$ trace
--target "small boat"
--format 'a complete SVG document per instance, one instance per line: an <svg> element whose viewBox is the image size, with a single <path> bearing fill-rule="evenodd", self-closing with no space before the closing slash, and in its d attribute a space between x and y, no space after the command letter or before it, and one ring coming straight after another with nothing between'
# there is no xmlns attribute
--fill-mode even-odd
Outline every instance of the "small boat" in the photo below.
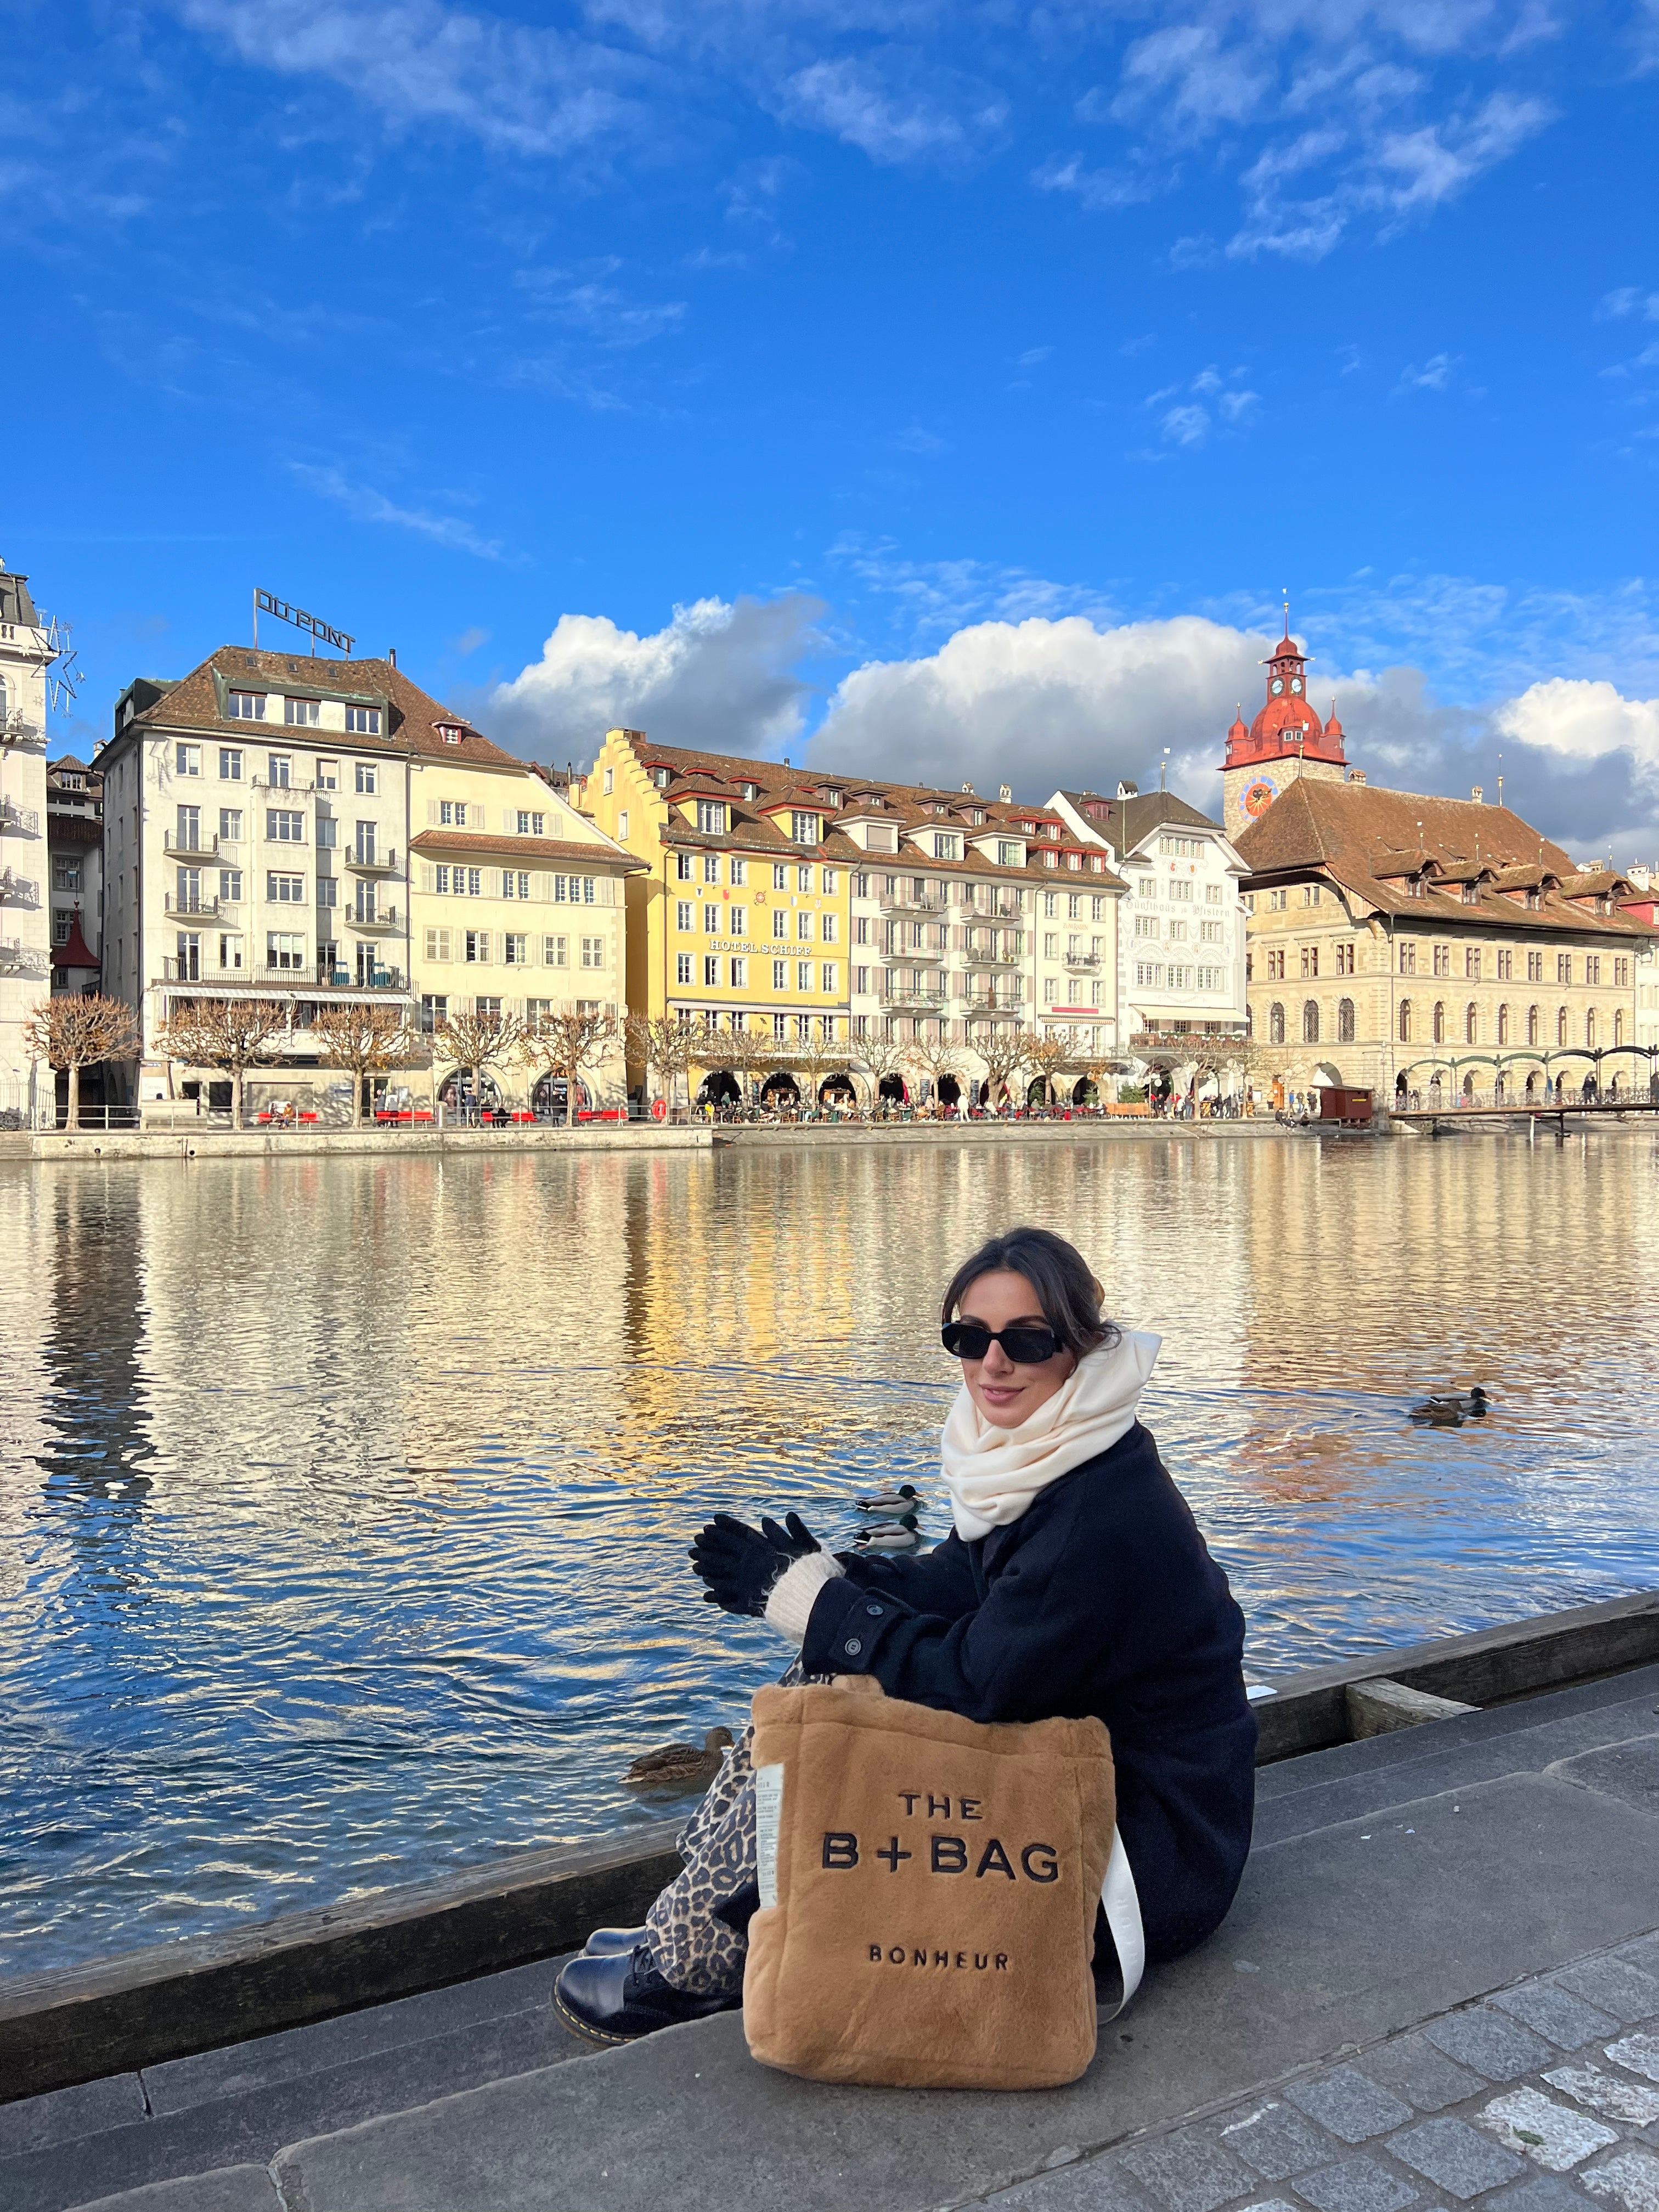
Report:
<svg viewBox="0 0 1659 2212"><path fill-rule="evenodd" d="M642 1755L633 1762L622 1778L624 1784L633 1786L680 1789L708 1783L718 1774L725 1751L733 1745L732 1731L722 1726L709 1729L701 1747L691 1742L675 1741Z"/></svg>

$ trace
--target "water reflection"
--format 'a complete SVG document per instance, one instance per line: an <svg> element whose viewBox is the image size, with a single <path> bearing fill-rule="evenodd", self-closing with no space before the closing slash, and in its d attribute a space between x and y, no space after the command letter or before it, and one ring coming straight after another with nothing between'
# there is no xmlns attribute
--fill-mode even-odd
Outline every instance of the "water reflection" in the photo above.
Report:
<svg viewBox="0 0 1659 2212"><path fill-rule="evenodd" d="M1655 1328L1625 1262L1655 1228L1653 1139L1610 1132L1578 1145L1146 1141L566 1158L520 1154L0 1170L12 1262L0 1285L8 1358L0 1377L0 1681L9 1716L0 1765L9 1809L0 1929L9 1974L331 1899L514 1848L657 1816L618 1785L638 1751L736 1717L781 1653L761 1624L734 1626L698 1601L684 1547L708 1510L799 1508L827 1538L849 1540L860 1492L921 1473L930 1534L945 1528L932 1452L951 1377L936 1340L938 1291L963 1253L992 1227L1035 1218L1078 1237L1124 1316L1165 1338L1148 1417L1247 1607L1258 1674L1641 1587L1653 1579L1659 1482L1632 1444L1652 1418ZM1414 1395L1481 1379L1498 1411L1458 1431L1413 1430L1404 1414Z"/></svg>

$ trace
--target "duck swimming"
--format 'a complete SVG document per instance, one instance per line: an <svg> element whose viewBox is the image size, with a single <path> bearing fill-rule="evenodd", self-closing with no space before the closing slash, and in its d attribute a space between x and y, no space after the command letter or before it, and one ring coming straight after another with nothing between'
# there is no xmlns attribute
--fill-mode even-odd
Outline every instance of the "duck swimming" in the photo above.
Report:
<svg viewBox="0 0 1659 2212"><path fill-rule="evenodd" d="M915 1514L911 1512L889 1525L860 1531L854 1540L857 1547L864 1551L892 1552L907 1551L916 1547L921 1541Z"/></svg>
<svg viewBox="0 0 1659 2212"><path fill-rule="evenodd" d="M691 1742L676 1741L644 1754L635 1760L622 1778L626 1785L682 1788L710 1782L720 1770L724 1752L733 1744L732 1731L722 1726L709 1729L701 1747Z"/></svg>
<svg viewBox="0 0 1659 2212"><path fill-rule="evenodd" d="M1468 1393L1452 1393L1430 1396L1412 1408L1410 1417L1415 1424L1428 1425L1460 1425L1464 1418L1484 1418L1492 1402L1482 1386L1476 1385Z"/></svg>
<svg viewBox="0 0 1659 2212"><path fill-rule="evenodd" d="M854 1501L860 1511L884 1516L901 1518L913 1511L920 1502L915 1486L907 1483L894 1490L889 1490Z"/></svg>

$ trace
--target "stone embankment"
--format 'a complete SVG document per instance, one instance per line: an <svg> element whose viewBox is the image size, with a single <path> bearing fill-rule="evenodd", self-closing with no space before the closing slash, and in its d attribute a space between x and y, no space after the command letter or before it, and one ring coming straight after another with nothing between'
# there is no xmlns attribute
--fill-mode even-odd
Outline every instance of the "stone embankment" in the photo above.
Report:
<svg viewBox="0 0 1659 2212"><path fill-rule="evenodd" d="M308 1972L330 2018L261 2033L285 1924L177 1947L126 2021L128 2057L71 2083L78 2011L84 2052L108 2051L121 1964L1 1991L0 2204L31 2212L650 2212L672 2201L680 2212L923 2212L977 2203L1019 2212L1656 2212L1659 2190L1659 1596L1644 1596L1285 1680L1266 1705L1255 1846L1237 1905L1219 1934L1190 1958L1155 1972L1082 2081L1064 2090L1003 2097L825 2088L766 2072L750 2060L734 2014L597 2054L564 2035L549 2002L556 1958L465 1980L435 1921L428 1971L453 1985L363 2007L395 1902L342 1909L333 1963L315 1929ZM625 1894L592 1863L572 1867L568 1913L543 1881L544 1942L568 1942L607 1905L628 1911L672 1860L650 1835ZM240 2017L225 2016L227 1944L257 1963ZM498 1869L494 1908L471 1899L481 1958L508 1908ZM30 2050L56 2052L58 2087L19 2096ZM193 1984L215 2032L187 2056Z"/></svg>

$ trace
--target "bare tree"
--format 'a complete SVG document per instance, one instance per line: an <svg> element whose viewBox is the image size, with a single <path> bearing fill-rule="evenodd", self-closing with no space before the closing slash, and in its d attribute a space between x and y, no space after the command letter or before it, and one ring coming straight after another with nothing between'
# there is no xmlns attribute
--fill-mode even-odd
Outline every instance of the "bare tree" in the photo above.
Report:
<svg viewBox="0 0 1659 2212"><path fill-rule="evenodd" d="M330 1003L317 1006L310 1027L325 1065L350 1073L353 1079L351 1126L360 1127L362 1087L367 1078L407 1062L416 1046L402 1013L391 1006L371 1004Z"/></svg>
<svg viewBox="0 0 1659 2212"><path fill-rule="evenodd" d="M879 1103L882 1083L887 1079L899 1074L906 1063L908 1043L894 1036L890 1018L877 1017L878 1029L855 1042L853 1049L858 1064L861 1066L870 1079L872 1111Z"/></svg>
<svg viewBox="0 0 1659 2212"><path fill-rule="evenodd" d="M63 995L42 1000L32 1009L25 1025L25 1047L31 1057L67 1072L66 1128L72 1131L80 1129L80 1075L82 1068L133 1056L140 1042L132 1011L122 1001L100 994L84 996Z"/></svg>
<svg viewBox="0 0 1659 2212"><path fill-rule="evenodd" d="M171 1013L157 1036L169 1057L196 1066L223 1069L231 1078L233 1127L244 1127L244 1085L248 1066L271 1063L282 1055L272 1048L274 1040L288 1038L289 1013L286 1002L274 1000L191 1000L174 1001Z"/></svg>
<svg viewBox="0 0 1659 2212"><path fill-rule="evenodd" d="M807 1036L796 1042L790 1054L794 1069L805 1077L811 1091L810 1107L816 1113L822 1085L830 1074L848 1069L850 1048L824 1033L824 1018L819 1018L809 1029Z"/></svg>
<svg viewBox="0 0 1659 2212"><path fill-rule="evenodd" d="M1027 1038L1024 1064L1033 1076L1040 1077L1044 1083L1045 1098L1051 1098L1057 1079L1074 1067L1073 1047L1069 1033L1050 1030Z"/></svg>
<svg viewBox="0 0 1659 2212"><path fill-rule="evenodd" d="M1030 1033L1018 1027L997 1025L984 1038L974 1041L974 1046L985 1066L988 1103L994 1103L1027 1064L1031 1038Z"/></svg>
<svg viewBox="0 0 1659 2212"><path fill-rule="evenodd" d="M959 1079L964 1069L961 1048L949 1040L947 1023L939 1022L937 1037L926 1033L927 1025L919 1024L917 1037L906 1048L905 1064L930 1082L937 1101L940 1085L946 1078Z"/></svg>
<svg viewBox="0 0 1659 2212"><path fill-rule="evenodd" d="M574 1127L576 1118L576 1102L582 1069L596 1065L617 1039L619 1026L614 1015L574 1007L542 1015L532 1031L522 1033L517 1049L519 1057L534 1067L562 1075L566 1085L566 1123Z"/></svg>
<svg viewBox="0 0 1659 2212"><path fill-rule="evenodd" d="M502 1065L518 1055L526 1036L524 1023L515 1015L461 1008L435 1024L433 1037L434 1057L441 1063L472 1076L475 1092L480 1086L479 1079L489 1066Z"/></svg>
<svg viewBox="0 0 1659 2212"><path fill-rule="evenodd" d="M695 1042L694 1032L674 1016L649 1017L631 1012L624 1022L628 1060L658 1076L671 1110L675 1079L689 1076ZM648 1099L648 1081L641 1086Z"/></svg>

